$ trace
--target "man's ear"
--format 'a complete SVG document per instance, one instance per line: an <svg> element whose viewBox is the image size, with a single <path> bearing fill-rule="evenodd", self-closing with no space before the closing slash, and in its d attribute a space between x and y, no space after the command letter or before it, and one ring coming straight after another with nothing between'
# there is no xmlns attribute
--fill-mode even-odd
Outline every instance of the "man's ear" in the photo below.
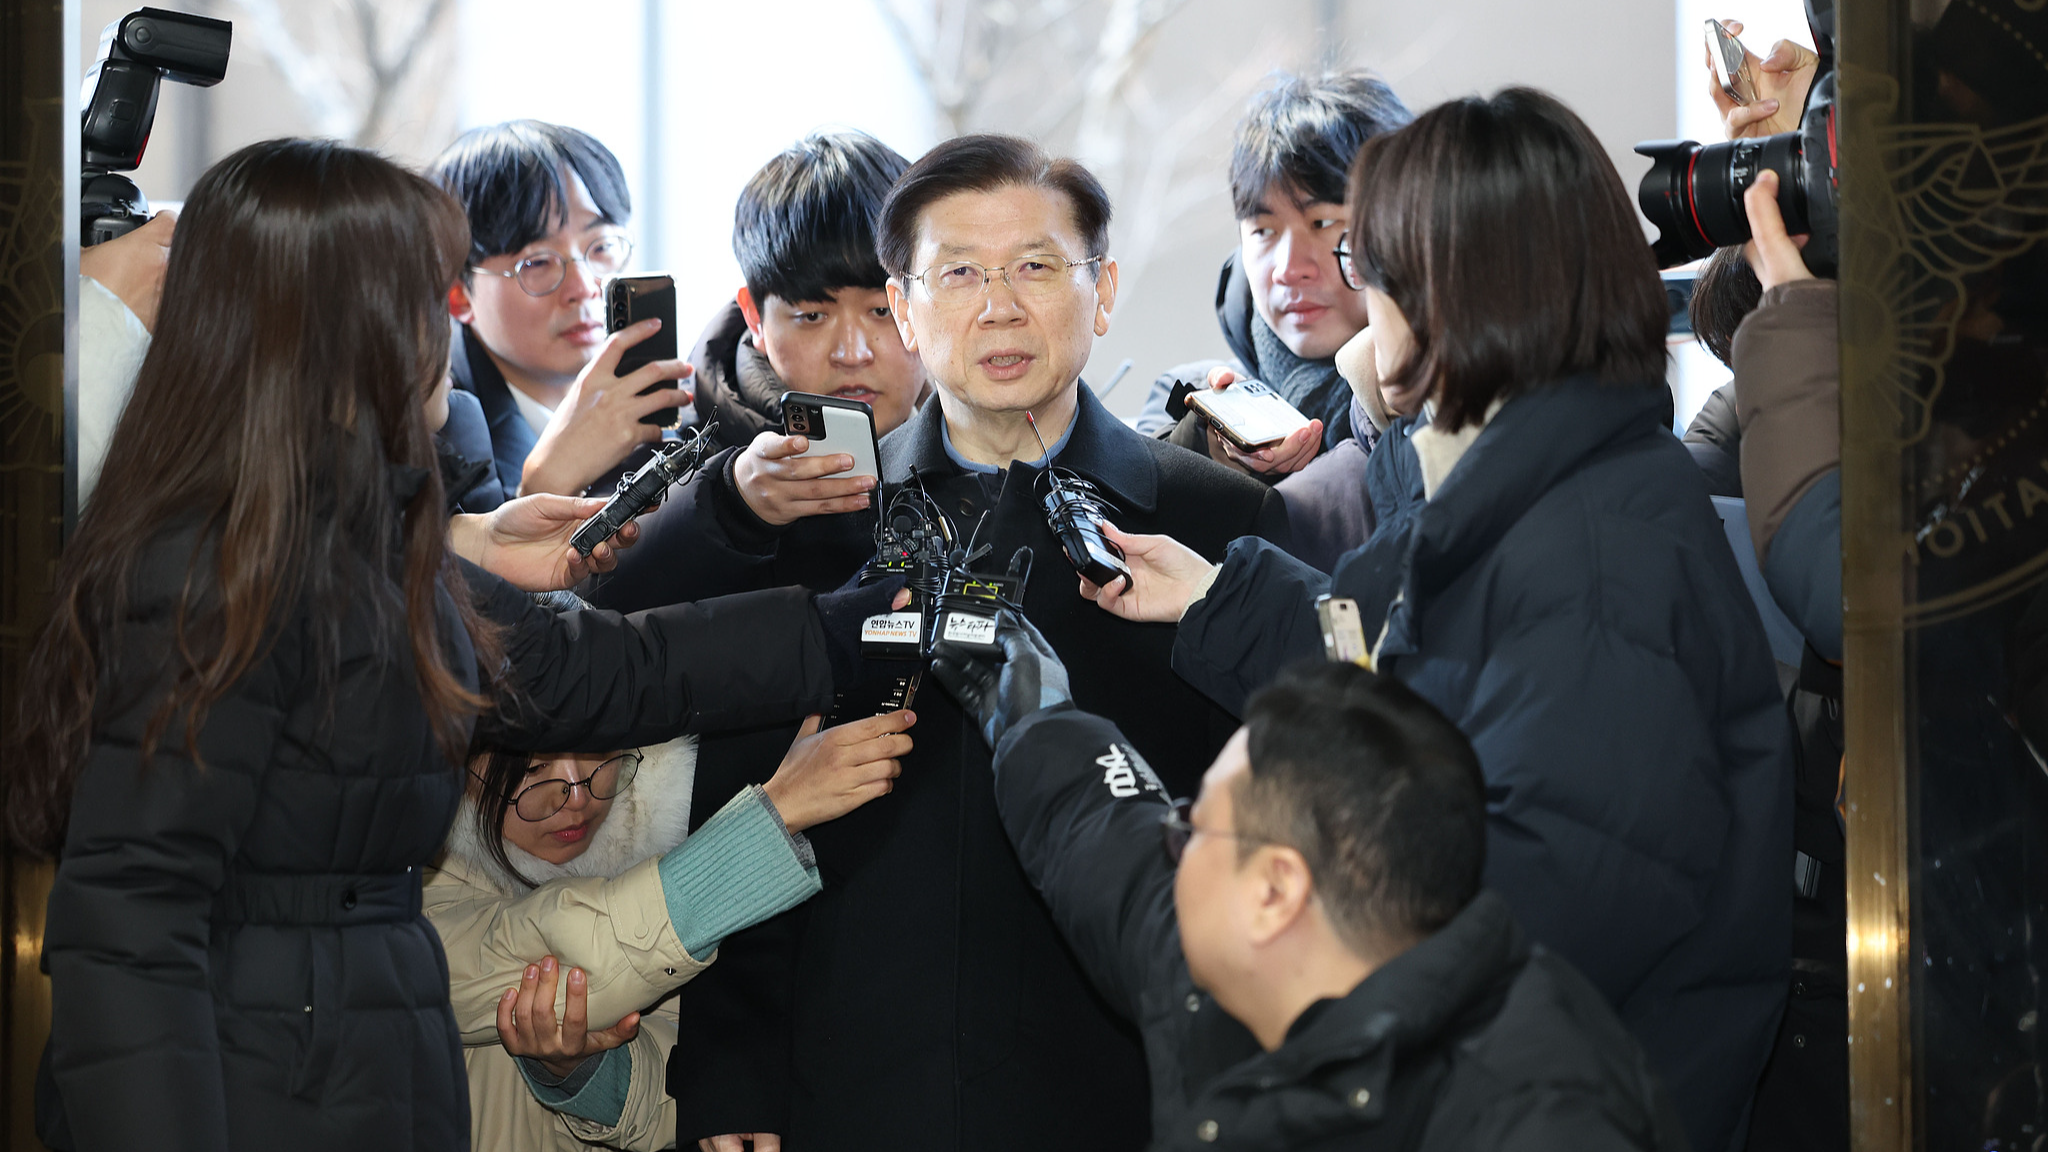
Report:
<svg viewBox="0 0 2048 1152"><path fill-rule="evenodd" d="M892 277L885 283L891 314L894 320L906 350L916 353L919 349L913 323L908 314L908 299L897 278Z"/></svg>
<svg viewBox="0 0 2048 1152"><path fill-rule="evenodd" d="M1305 859L1296 848L1278 845L1265 845L1258 848L1244 866L1255 883L1257 905L1252 911L1249 926L1253 943L1262 945L1283 935L1305 915L1314 897L1314 883Z"/></svg>
<svg viewBox="0 0 2048 1152"><path fill-rule="evenodd" d="M1118 266L1114 258L1105 256L1101 262L1096 280L1098 303L1094 319L1094 330L1097 337L1106 336L1110 329L1110 319L1114 306L1118 282Z"/></svg>
<svg viewBox="0 0 2048 1152"><path fill-rule="evenodd" d="M756 347L765 353L766 349L762 346L763 336L763 324L761 311L749 288L743 285L737 290L736 299L746 325Z"/></svg>
<svg viewBox="0 0 2048 1152"><path fill-rule="evenodd" d="M449 288L447 301L449 313L453 319L464 324L472 324L474 317L474 304L467 285L459 277Z"/></svg>

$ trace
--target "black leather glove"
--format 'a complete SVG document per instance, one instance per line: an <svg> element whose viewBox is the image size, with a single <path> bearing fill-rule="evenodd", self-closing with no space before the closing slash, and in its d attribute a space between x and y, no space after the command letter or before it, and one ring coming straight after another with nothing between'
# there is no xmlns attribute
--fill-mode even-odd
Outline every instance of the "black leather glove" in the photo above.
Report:
<svg viewBox="0 0 2048 1152"><path fill-rule="evenodd" d="M814 596L813 604L823 627L835 683L842 691L857 683L867 670L861 651L862 624L871 616L890 612L895 596L908 584L902 575L891 576L865 587L860 586L857 574L839 589Z"/></svg>
<svg viewBox="0 0 2048 1152"><path fill-rule="evenodd" d="M971 717L992 750L1008 730L1039 710L1073 703L1067 670L1042 634L1023 616L1006 607L999 613L997 631L999 654L951 642L942 642L934 648L931 672Z"/></svg>

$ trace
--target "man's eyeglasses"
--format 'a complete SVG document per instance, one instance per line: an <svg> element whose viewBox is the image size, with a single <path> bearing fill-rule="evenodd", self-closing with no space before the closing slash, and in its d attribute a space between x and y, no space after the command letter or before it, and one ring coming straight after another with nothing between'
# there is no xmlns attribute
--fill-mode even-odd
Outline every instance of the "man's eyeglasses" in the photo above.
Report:
<svg viewBox="0 0 2048 1152"><path fill-rule="evenodd" d="M981 298L992 281L999 276L1010 290L1019 297L1041 299L1053 296L1069 283L1068 274L1074 269L1099 263L1104 257L1098 256L1078 261L1069 261L1057 254L1034 254L1017 258L1005 265L991 268L972 261L953 261L933 265L907 279L922 282L933 302L941 307L965 306Z"/></svg>
<svg viewBox="0 0 2048 1152"><path fill-rule="evenodd" d="M530 822L544 821L559 812L566 804L573 790L578 787L586 787L593 799L606 800L616 797L632 782L643 759L640 751L630 751L607 759L587 778L568 782L559 778L544 780L521 789L512 797L512 806L521 819ZM532 769L543 768L545 764L535 764Z"/></svg>
<svg viewBox="0 0 2048 1152"><path fill-rule="evenodd" d="M1354 291L1361 291L1366 285L1359 273L1354 261L1353 251L1348 244L1348 230L1341 235L1334 253L1341 279L1346 287Z"/></svg>
<svg viewBox="0 0 2048 1152"><path fill-rule="evenodd" d="M1252 844L1268 844L1273 842L1243 837L1236 833L1196 827L1190 821L1193 799L1169 800L1169 809L1161 818L1162 844L1167 857L1174 866L1178 866L1194 833L1199 831L1206 835L1235 839Z"/></svg>
<svg viewBox="0 0 2048 1152"><path fill-rule="evenodd" d="M623 233L610 233L592 242L580 256L573 254L567 256L548 249L537 250L521 258L510 272L474 267L471 272L494 275L514 280L527 294L537 297L547 296L558 290L566 278L568 266L572 261L580 263L595 277L614 275L623 270L633 250L632 240Z"/></svg>

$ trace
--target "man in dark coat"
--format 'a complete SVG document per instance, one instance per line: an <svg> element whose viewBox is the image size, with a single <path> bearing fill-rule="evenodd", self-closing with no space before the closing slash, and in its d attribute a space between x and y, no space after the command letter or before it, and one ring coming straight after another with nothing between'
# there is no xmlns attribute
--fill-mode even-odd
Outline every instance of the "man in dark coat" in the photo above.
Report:
<svg viewBox="0 0 2048 1152"><path fill-rule="evenodd" d="M687 389L667 386L691 372L681 360L660 359L630 372L617 373L618 352L655 334L644 321L608 338L600 278L626 270L633 246L626 232L632 209L623 171L609 149L582 131L529 119L470 130L436 158L427 174L461 203L471 228L469 263L449 292L449 313L459 327L451 356L454 385L476 396L486 417L499 486L508 498L524 491L572 495L609 489L608 481L647 457L662 425L687 425L694 418Z"/></svg>
<svg viewBox="0 0 2048 1152"><path fill-rule="evenodd" d="M1562 959L1525 941L1501 897L1479 888L1486 843L1484 781L1471 745L1447 719L1398 682L1347 663L1305 664L1251 699L1245 725L1208 770L1197 801L1171 801L1149 766L1112 723L1072 707L1065 669L1029 623L1006 614L993 652L941 644L932 672L966 707L995 746L996 803L1025 868L1099 989L1143 1028L1150 1063L1156 1148L1514 1150L1682 1149L1678 1124L1638 1048L1597 992Z"/></svg>
<svg viewBox="0 0 2048 1152"><path fill-rule="evenodd" d="M1363 142L1409 121L1407 109L1385 83L1365 72L1348 70L1312 78L1288 76L1257 96L1237 126L1230 173L1231 200L1240 229L1240 244L1223 263L1216 289L1215 316L1234 361L1205 360L1175 367L1157 379L1136 426L1278 485L1289 512L1292 553L1321 570L1368 537L1373 525L1361 492L1366 459L1379 432L1337 366L1336 354L1367 324L1361 296L1339 269L1336 251L1345 228L1346 173ZM1228 372L1216 382L1247 378L1261 380L1321 427L1320 440L1306 434L1255 455L1236 450L1181 401L1186 390L1209 387L1213 369Z"/></svg>
<svg viewBox="0 0 2048 1152"><path fill-rule="evenodd" d="M807 909L726 941L726 961L778 930L790 938L780 988L737 977L770 970L767 957L718 966L678 997L685 1033L698 1038L670 1067L684 1147L703 1137L772 1132L809 1149L1131 1149L1147 1138L1146 1077L1137 1033L1095 994L1021 870L994 811L986 747L944 693L925 689L912 701L919 723L894 794L813 836L826 887ZM1086 171L1011 138L967 137L939 146L896 184L879 230L896 316L939 387L939 395L880 445L885 497L915 478L962 533L992 547L980 570L1001 571L1021 546L1035 557L1022 608L1072 660L1077 697L1118 720L1145 751L1167 764L1205 764L1230 734L1234 721L1168 671L1173 629L1109 620L1083 599L1034 491L1048 459L1096 487L1117 523L1176 527L1216 556L1236 532L1284 538L1283 510L1268 490L1199 456L1136 434L1107 413L1078 378L1095 333L1106 331L1116 278L1106 252L1107 198ZM875 555L874 513L809 516L778 527L761 517L726 458L659 512L595 599L622 608L772 582L836 587ZM729 788L772 769L790 734L786 728L741 751L737 741L707 741L699 752L698 789ZM948 262L980 261L970 285L937 286L933 253L950 243ZM840 497L860 491L851 481L805 481ZM1051 451L1043 454L1022 414L1034 414Z"/></svg>

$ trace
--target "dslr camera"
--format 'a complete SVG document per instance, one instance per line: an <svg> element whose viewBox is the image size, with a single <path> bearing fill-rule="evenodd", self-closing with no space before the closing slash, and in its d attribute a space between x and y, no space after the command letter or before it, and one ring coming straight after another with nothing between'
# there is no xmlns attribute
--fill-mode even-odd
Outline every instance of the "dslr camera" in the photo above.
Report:
<svg viewBox="0 0 2048 1152"><path fill-rule="evenodd" d="M1752 239L1742 196L1765 169L1778 173L1778 204L1789 234L1810 236L1802 257L1816 276L1834 276L1839 262L1837 81L1832 40L1833 16L1831 0L1809 0L1807 11L1819 61L1797 131L1704 145L1693 141L1651 141L1638 144L1634 151L1651 159L1652 166L1639 185L1639 206L1661 234L1651 247L1661 269L1708 257L1718 248L1738 245Z"/></svg>
<svg viewBox="0 0 2048 1152"><path fill-rule="evenodd" d="M227 21L144 7L108 24L101 34L98 58L83 80L82 115L81 243L87 247L126 234L147 222L151 209L138 187L122 173L139 167L152 130L162 79L208 88L225 78L233 27Z"/></svg>

